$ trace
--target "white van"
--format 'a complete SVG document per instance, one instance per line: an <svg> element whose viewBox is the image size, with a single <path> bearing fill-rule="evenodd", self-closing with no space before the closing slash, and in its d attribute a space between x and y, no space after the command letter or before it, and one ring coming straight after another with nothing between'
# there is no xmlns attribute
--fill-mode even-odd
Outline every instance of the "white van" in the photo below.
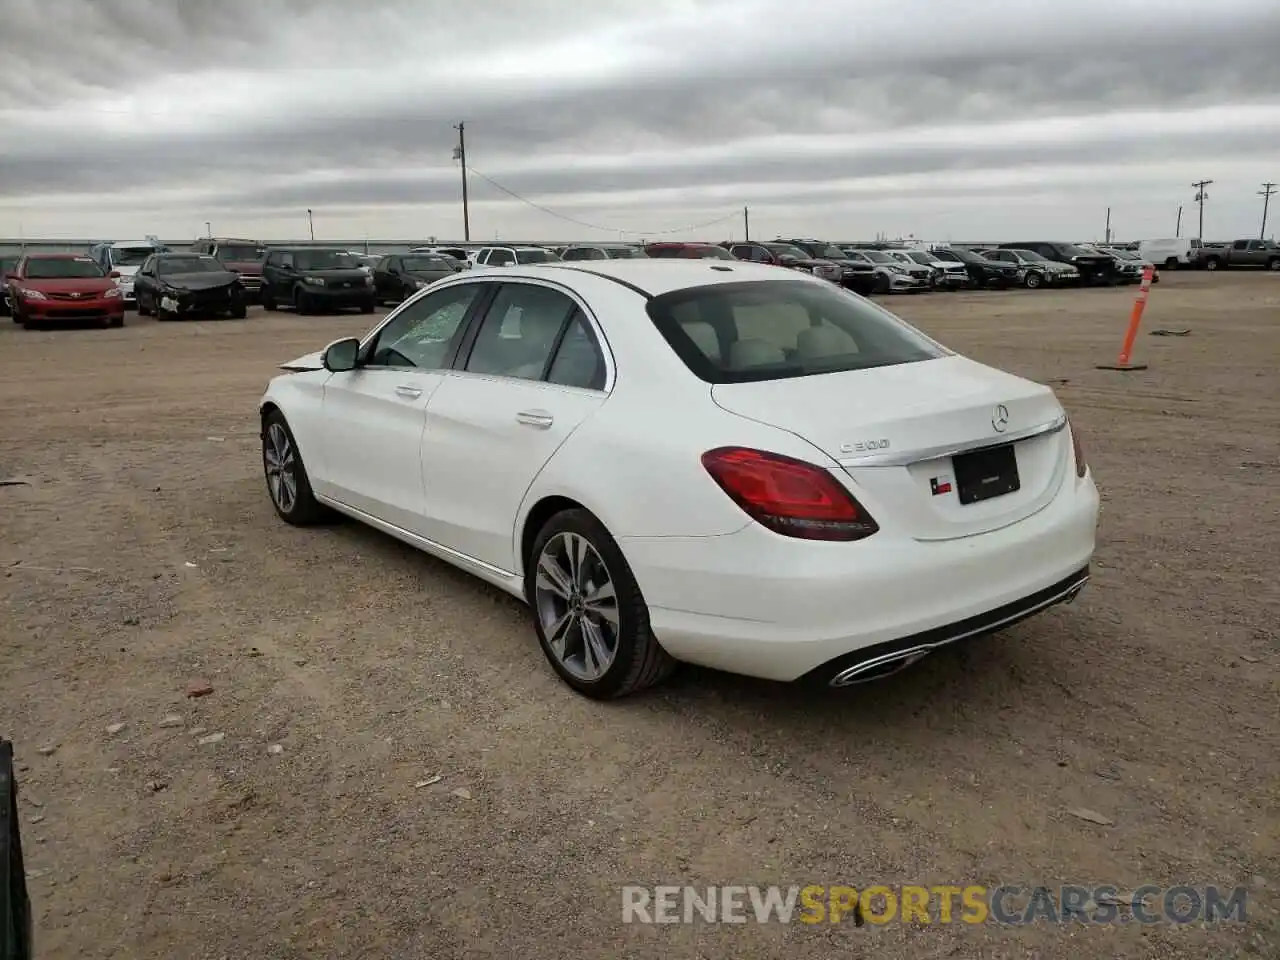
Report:
<svg viewBox="0 0 1280 960"><path fill-rule="evenodd" d="M1202 242L1197 238L1176 238L1174 239L1165 239L1143 240L1138 247L1138 253L1143 259L1156 265L1172 269L1191 267L1195 261Z"/></svg>

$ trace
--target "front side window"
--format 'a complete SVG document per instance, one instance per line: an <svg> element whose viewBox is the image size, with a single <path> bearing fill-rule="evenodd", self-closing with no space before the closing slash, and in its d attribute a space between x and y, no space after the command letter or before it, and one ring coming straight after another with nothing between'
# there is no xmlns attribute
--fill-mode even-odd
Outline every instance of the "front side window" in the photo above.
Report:
<svg viewBox="0 0 1280 960"><path fill-rule="evenodd" d="M577 305L566 294L540 285L515 283L504 284L490 306L480 327L465 368L469 372L535 380L543 379L562 329Z"/></svg>
<svg viewBox="0 0 1280 960"><path fill-rule="evenodd" d="M104 271L92 258L86 256L70 258L30 258L27 262L25 277L32 280L93 278L105 276Z"/></svg>
<svg viewBox="0 0 1280 960"><path fill-rule="evenodd" d="M830 285L800 280L771 280L705 286L675 291L653 298L646 309L660 332L693 373L708 383L725 383L770 380L901 364L945 356L945 351L881 307Z"/></svg>
<svg viewBox="0 0 1280 960"><path fill-rule="evenodd" d="M371 346L365 366L374 367L405 367L430 370L441 369L446 365L467 313L483 288L483 284L467 283L449 287L410 303L382 328Z"/></svg>

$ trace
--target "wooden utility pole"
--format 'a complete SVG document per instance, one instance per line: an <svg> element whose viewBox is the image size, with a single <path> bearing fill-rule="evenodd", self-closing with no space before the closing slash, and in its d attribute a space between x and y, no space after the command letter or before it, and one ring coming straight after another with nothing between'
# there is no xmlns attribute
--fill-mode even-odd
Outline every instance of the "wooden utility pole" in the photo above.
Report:
<svg viewBox="0 0 1280 960"><path fill-rule="evenodd" d="M1267 182L1262 184L1263 189L1258 192L1264 198L1264 202L1260 235L1259 240L1265 240L1266 236L1266 230L1270 197L1276 193L1277 184L1273 182Z"/></svg>
<svg viewBox="0 0 1280 960"><path fill-rule="evenodd" d="M1207 198L1206 187L1215 181L1210 180L1201 180L1191 184L1197 191L1194 198L1198 204L1199 210L1199 219L1198 234L1197 238L1203 243L1204 239L1203 223L1204 217L1204 203Z"/></svg>

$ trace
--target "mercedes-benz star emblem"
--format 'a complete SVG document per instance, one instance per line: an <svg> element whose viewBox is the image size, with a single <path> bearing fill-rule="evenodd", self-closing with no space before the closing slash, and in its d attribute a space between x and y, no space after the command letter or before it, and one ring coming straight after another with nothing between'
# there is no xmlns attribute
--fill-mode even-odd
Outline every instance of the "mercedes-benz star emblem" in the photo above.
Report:
<svg viewBox="0 0 1280 960"><path fill-rule="evenodd" d="M1009 422L1009 412L1007 407L1002 404L998 404L994 409L991 421L992 426L996 433L1000 433L1004 432Z"/></svg>

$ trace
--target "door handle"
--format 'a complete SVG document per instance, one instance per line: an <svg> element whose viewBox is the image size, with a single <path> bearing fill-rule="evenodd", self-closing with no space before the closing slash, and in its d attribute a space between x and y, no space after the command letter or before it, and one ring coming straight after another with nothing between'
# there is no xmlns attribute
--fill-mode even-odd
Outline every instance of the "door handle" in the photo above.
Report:
<svg viewBox="0 0 1280 960"><path fill-rule="evenodd" d="M519 423L545 429L551 427L554 421L553 416L548 412L544 410L527 410L516 413L516 419Z"/></svg>
<svg viewBox="0 0 1280 960"><path fill-rule="evenodd" d="M410 399L415 399L420 397L422 393L421 389L412 386L404 385L400 385L395 388L395 392L398 396Z"/></svg>

